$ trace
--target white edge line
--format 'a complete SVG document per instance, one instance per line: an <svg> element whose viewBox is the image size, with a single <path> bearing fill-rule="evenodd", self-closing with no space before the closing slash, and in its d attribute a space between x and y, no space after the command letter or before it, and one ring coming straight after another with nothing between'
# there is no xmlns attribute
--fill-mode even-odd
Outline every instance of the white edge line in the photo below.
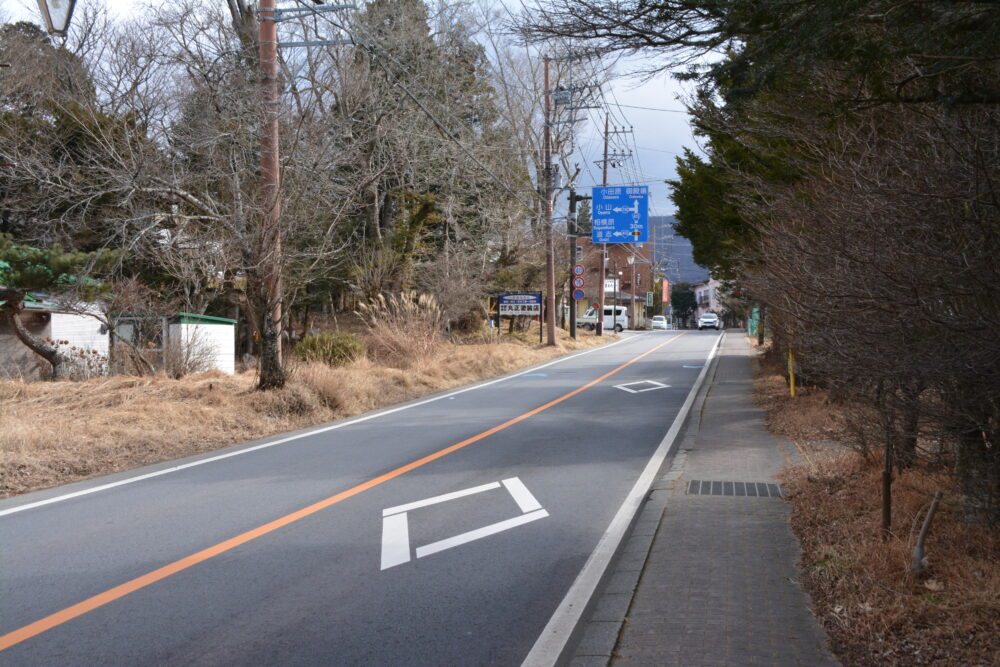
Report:
<svg viewBox="0 0 1000 667"><path fill-rule="evenodd" d="M517 373L481 383L439 396L394 408L390 408L346 421L322 427L224 454L214 456L113 482L42 500L6 509L0 511L0 517L88 495L210 463L272 447L313 435L335 430L394 413L424 405L515 378L525 374L639 338L638 336L631 336L617 341L554 360L538 366L534 366Z"/></svg>
<svg viewBox="0 0 1000 667"><path fill-rule="evenodd" d="M493 482L482 485L444 494L398 506L388 508L383 510L383 517L424 507L471 495L480 493L500 487L500 482Z"/></svg>
<svg viewBox="0 0 1000 667"><path fill-rule="evenodd" d="M417 547L415 551L417 558L421 558L489 536L549 516L546 510L542 509L531 513L525 514L505 520L421 547Z"/></svg>
<svg viewBox="0 0 1000 667"><path fill-rule="evenodd" d="M612 520L565 596L548 622L523 663L521 667L550 667L558 661L582 615L615 554L652 484L658 471L669 452L692 406L723 337L721 335L716 341L700 374L668 431Z"/></svg>
<svg viewBox="0 0 1000 667"><path fill-rule="evenodd" d="M523 513L528 513L536 510L541 509L541 505L518 477L502 480L502 482Z"/></svg>

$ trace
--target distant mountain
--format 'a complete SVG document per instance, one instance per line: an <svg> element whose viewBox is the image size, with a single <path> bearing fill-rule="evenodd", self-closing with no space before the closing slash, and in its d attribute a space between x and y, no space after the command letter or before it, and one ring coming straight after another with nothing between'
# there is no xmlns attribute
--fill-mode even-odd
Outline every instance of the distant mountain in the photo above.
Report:
<svg viewBox="0 0 1000 667"><path fill-rule="evenodd" d="M665 274L667 279L673 282L699 282L709 279L709 271L694 262L691 244L689 240L678 235L674 232L672 225L676 222L675 216L650 216L649 220L652 238L655 239L654 251L655 259Z"/></svg>

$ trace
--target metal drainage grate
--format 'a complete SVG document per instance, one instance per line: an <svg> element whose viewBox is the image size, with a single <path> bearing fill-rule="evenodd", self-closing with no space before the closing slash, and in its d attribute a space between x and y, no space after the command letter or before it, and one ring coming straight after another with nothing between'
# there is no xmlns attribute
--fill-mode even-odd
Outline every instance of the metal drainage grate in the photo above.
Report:
<svg viewBox="0 0 1000 667"><path fill-rule="evenodd" d="M687 484L687 494L701 495L756 497L782 497L783 493L780 486L772 483L752 482L717 481L692 480Z"/></svg>

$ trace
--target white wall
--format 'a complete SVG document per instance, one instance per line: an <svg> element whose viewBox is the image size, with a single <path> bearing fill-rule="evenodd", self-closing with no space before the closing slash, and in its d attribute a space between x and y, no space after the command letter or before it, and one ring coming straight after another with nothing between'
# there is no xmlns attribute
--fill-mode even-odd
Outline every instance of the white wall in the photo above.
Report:
<svg viewBox="0 0 1000 667"><path fill-rule="evenodd" d="M109 335L103 324L96 318L82 314L52 312L51 316L49 336L59 344L60 352L69 357L71 366L69 370L73 377L88 377L107 374L107 362L109 354Z"/></svg>
<svg viewBox="0 0 1000 667"><path fill-rule="evenodd" d="M88 351L92 350L106 358L109 351L109 336L102 323L95 318L90 316L72 313L51 313L50 336L55 341L68 341L68 344L63 344L59 346L64 352L69 348L75 348Z"/></svg>
<svg viewBox="0 0 1000 667"><path fill-rule="evenodd" d="M179 339L186 345L192 344L205 346L210 352L213 368L229 374L235 374L235 327L229 324L197 323L180 323L169 325L169 337L173 340Z"/></svg>
<svg viewBox="0 0 1000 667"><path fill-rule="evenodd" d="M718 280L712 278L704 284L700 284L693 288L698 306L695 313L696 317L710 312L719 313L720 307L718 299L718 290L722 284ZM707 304L702 306L703 300L707 300Z"/></svg>

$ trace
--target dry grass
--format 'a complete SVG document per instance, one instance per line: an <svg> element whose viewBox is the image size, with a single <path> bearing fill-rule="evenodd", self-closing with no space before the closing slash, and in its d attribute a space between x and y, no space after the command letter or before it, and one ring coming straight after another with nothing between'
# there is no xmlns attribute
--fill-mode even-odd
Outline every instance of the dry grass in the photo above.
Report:
<svg viewBox="0 0 1000 667"><path fill-rule="evenodd" d="M317 363L294 366L291 379L282 391L254 392L255 375L249 372L231 376L216 372L176 380L165 377L114 377L75 382L27 382L0 379L0 498L185 456L357 414L529 366L572 350L587 348L610 340L583 334L576 343L563 336L556 348L529 344L512 337L499 344L460 345L440 344L434 353L412 357L406 370L378 365L364 359L336 369Z"/></svg>
<svg viewBox="0 0 1000 667"><path fill-rule="evenodd" d="M881 539L880 466L828 441L851 437L839 407L828 402L824 393L812 387L791 400L779 368L758 367L756 398L767 411L770 429L792 440L803 455L802 462L788 467L783 480L793 509L792 522L802 548L802 581L841 661L846 665L1000 665L1000 567L1000 533L963 522L959 499L951 493L951 480L923 467L898 473L893 484L893 534L887 542ZM947 495L933 521L926 547L930 567L919 574L910 573L910 565L917 534L934 492L939 489Z"/></svg>
<svg viewBox="0 0 1000 667"><path fill-rule="evenodd" d="M443 337L441 326L443 315L440 307L432 295L404 292L398 295L380 296L360 305L357 313L364 322L369 332L367 340L369 355L382 364L407 369L414 360L431 356L440 345Z"/></svg>

